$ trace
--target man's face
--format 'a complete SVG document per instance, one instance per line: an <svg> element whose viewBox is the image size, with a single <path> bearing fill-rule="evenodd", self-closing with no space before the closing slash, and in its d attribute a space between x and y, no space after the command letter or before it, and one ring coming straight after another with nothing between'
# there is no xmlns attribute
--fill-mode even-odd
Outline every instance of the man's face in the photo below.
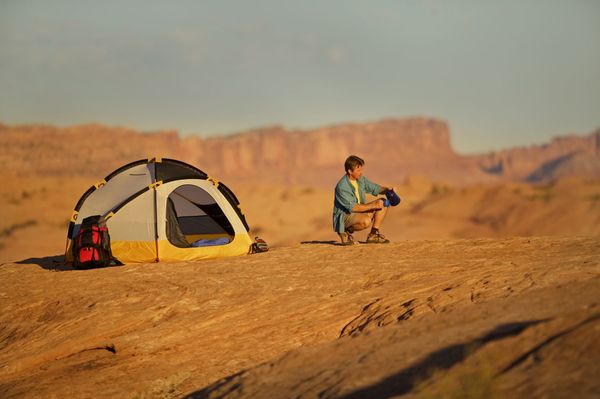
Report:
<svg viewBox="0 0 600 399"><path fill-rule="evenodd" d="M363 169L362 165L357 165L353 170L349 170L348 173L349 177L354 180L359 180L362 175L362 169Z"/></svg>

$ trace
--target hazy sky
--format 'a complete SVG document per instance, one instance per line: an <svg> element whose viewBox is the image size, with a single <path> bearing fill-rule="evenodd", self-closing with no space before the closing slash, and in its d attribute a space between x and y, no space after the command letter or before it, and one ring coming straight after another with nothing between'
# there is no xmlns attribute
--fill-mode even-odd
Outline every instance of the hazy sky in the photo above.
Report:
<svg viewBox="0 0 600 399"><path fill-rule="evenodd" d="M600 126L600 0L394 0L324 0L155 1L149 0L0 0L0 122L11 124L42 122L61 126L91 122L129 126L141 130L176 129L185 134L214 135L280 123L289 128L311 128L343 122L372 121L387 117L428 116L449 121L454 147L460 152L479 152L546 141L553 136L574 133L587 134Z"/></svg>

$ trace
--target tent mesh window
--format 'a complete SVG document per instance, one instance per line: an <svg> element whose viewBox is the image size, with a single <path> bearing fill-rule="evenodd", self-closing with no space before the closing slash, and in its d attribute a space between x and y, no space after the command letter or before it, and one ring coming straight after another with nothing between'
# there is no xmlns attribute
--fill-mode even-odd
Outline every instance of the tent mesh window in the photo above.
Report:
<svg viewBox="0 0 600 399"><path fill-rule="evenodd" d="M230 222L212 196L201 188L193 185L182 185L173 191L169 196L167 202L166 232L169 241L174 245L181 248L191 247L193 242L199 239L214 239L226 237L230 241L235 232Z"/></svg>
<svg viewBox="0 0 600 399"><path fill-rule="evenodd" d="M156 163L156 181L170 181L182 179L190 179L195 178L206 179L207 175L203 172L191 166L181 162L173 160L165 160L161 163Z"/></svg>

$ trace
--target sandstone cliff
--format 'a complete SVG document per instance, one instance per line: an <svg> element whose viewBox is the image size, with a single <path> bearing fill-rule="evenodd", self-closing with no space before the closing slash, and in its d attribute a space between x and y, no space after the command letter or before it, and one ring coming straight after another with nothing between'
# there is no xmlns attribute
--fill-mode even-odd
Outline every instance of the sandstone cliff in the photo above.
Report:
<svg viewBox="0 0 600 399"><path fill-rule="evenodd" d="M513 148L504 150L479 157L479 163L483 169L490 173L500 175L507 179L512 180L544 181L559 177L574 175L587 176L600 176L598 172L600 163L600 128L593 133L587 136L570 135L555 138L547 144Z"/></svg>
<svg viewBox="0 0 600 399"><path fill-rule="evenodd" d="M228 182L255 181L280 184L307 184L330 187L343 173L343 161L350 154L360 155L368 162L368 176L382 183L397 183L411 175L424 175L435 181L446 181L460 184L506 180L519 181L525 180L542 182L570 175L600 176L600 130L588 136L569 136L557 138L548 144L510 149L488 154L465 156L456 153L451 147L449 127L446 122L424 118L388 119L370 123L341 124L312 130L287 130L281 126L268 127L216 138L203 138L195 136L181 138L176 131L145 133L122 127L110 127L94 124L61 128L43 125L15 126L0 125L0 167L18 175L78 175L99 177L106 175L119 166L137 159L158 156L175 158L191 163L211 175Z"/></svg>

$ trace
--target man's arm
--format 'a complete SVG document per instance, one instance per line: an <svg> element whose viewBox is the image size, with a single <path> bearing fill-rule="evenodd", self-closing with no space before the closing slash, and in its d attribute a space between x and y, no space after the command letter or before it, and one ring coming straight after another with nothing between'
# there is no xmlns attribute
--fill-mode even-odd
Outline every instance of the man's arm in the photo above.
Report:
<svg viewBox="0 0 600 399"><path fill-rule="evenodd" d="M370 181L363 176L362 179L364 183L365 187L365 191L373 195L380 195L385 194L389 191L392 190L397 191L395 187L391 187L381 186L375 183Z"/></svg>
<svg viewBox="0 0 600 399"><path fill-rule="evenodd" d="M384 208L384 199L378 198L366 204L357 204L352 208L352 212L367 212ZM381 196L391 190L397 191L395 187L380 186L379 193Z"/></svg>
<svg viewBox="0 0 600 399"><path fill-rule="evenodd" d="M358 213L363 212L367 212L375 210L378 210L383 208L384 200L380 198L365 204L357 204L352 208L352 212L356 212Z"/></svg>

